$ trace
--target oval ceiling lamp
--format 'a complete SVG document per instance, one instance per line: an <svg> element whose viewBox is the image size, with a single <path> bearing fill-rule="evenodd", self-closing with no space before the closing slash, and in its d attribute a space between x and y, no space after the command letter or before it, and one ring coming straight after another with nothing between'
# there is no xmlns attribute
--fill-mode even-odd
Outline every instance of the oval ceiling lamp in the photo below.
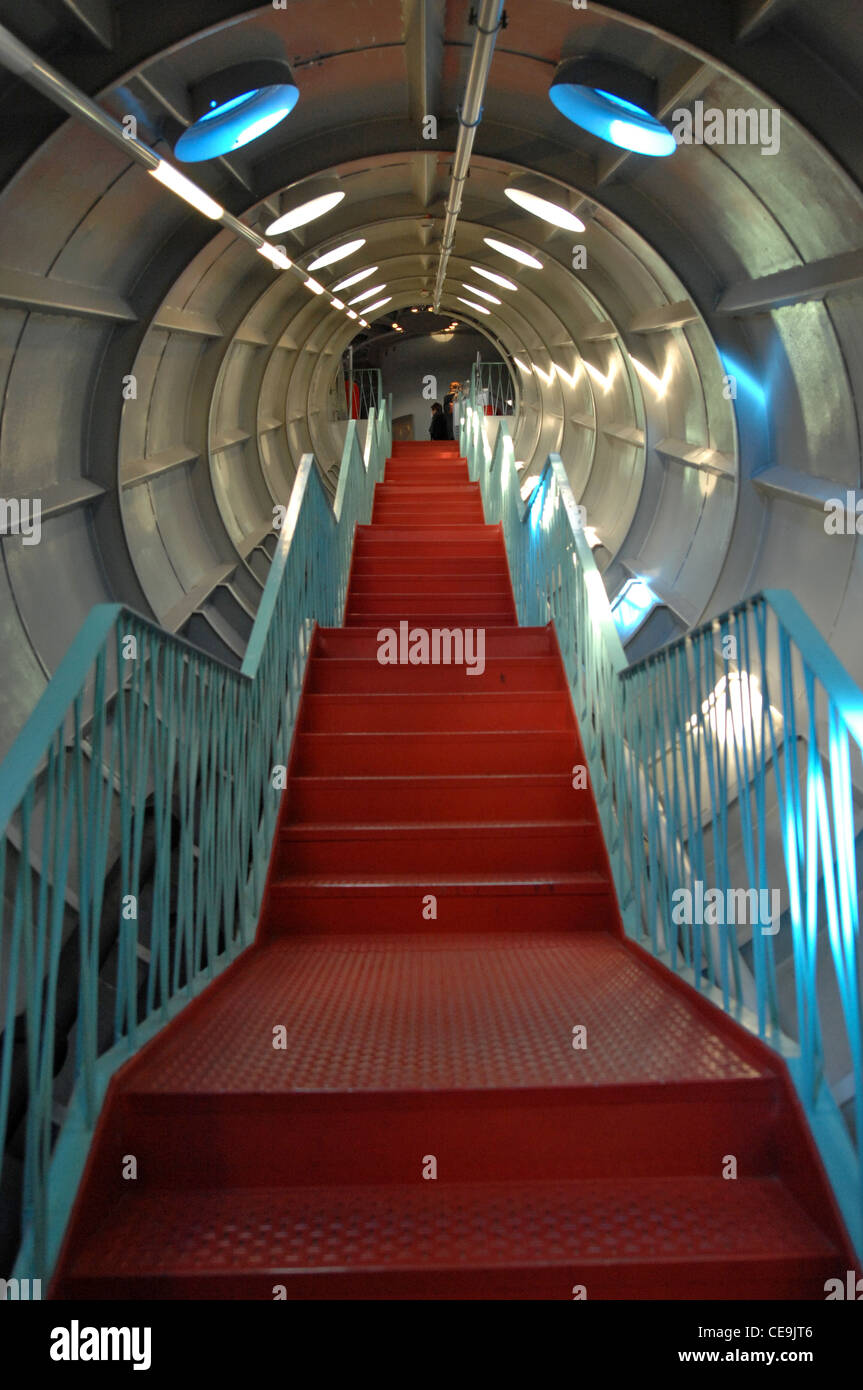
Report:
<svg viewBox="0 0 863 1390"><path fill-rule="evenodd" d="M557 201L550 197L548 184L538 180L518 178L512 181L504 190L505 195L521 209L556 227L578 233L585 231L585 224L566 204L562 190Z"/></svg>
<svg viewBox="0 0 863 1390"><path fill-rule="evenodd" d="M336 247L313 260L307 268L310 272L338 262L352 254L366 244L366 238L358 238Z"/></svg>
<svg viewBox="0 0 863 1390"><path fill-rule="evenodd" d="M503 255L525 266L539 270L543 268L541 261L535 257L517 247L494 238L486 236L482 239L489 247Z"/></svg>
<svg viewBox="0 0 863 1390"><path fill-rule="evenodd" d="M502 301L496 296L478 287L463 283L462 287L466 293L470 294L497 305L501 305Z"/></svg>
<svg viewBox="0 0 863 1390"><path fill-rule="evenodd" d="M306 180L288 190L281 197L281 216L266 229L266 236L274 236L286 231L294 230L326 214L345 198L345 191L335 176Z"/></svg>
<svg viewBox="0 0 863 1390"><path fill-rule="evenodd" d="M549 91L551 102L567 119L601 139L626 150L654 157L665 157L674 153L677 147L674 135L656 118L657 90L653 79L630 67L610 60L590 58L574 58L562 62L555 72Z"/></svg>
<svg viewBox="0 0 863 1390"><path fill-rule="evenodd" d="M378 285L366 290L349 301L348 302L350 307L354 307L357 303L362 303L378 294L387 287L384 282ZM367 310L362 311L367 313Z"/></svg>
<svg viewBox="0 0 863 1390"><path fill-rule="evenodd" d="M348 277L340 281L332 287L333 293L338 293L347 288L362 281L378 271L379 267L375 265L354 273Z"/></svg>
<svg viewBox="0 0 863 1390"><path fill-rule="evenodd" d="M193 122L176 143L173 154L182 162L199 162L227 155L261 137L288 116L298 101L299 95L289 64L283 59L258 59L228 67L204 79L193 87L190 93Z"/></svg>
<svg viewBox="0 0 863 1390"><path fill-rule="evenodd" d="M505 289L515 292L518 288L517 284L505 277L497 273L472 263L471 270L480 276Z"/></svg>
<svg viewBox="0 0 863 1390"><path fill-rule="evenodd" d="M485 315L489 315L491 311L484 306L470 299L459 296L457 296L459 302L467 305L477 311Z"/></svg>

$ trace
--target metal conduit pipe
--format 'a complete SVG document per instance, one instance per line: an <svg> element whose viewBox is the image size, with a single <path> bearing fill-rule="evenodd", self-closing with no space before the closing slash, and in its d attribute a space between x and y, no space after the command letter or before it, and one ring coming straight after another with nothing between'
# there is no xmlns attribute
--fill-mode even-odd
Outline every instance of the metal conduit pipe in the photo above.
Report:
<svg viewBox="0 0 863 1390"><path fill-rule="evenodd" d="M73 117L78 117L119 146L150 171L158 167L159 157L143 143L129 137L121 125L47 63L25 46L4 26L0 25L0 62L10 71L24 80Z"/></svg>
<svg viewBox="0 0 863 1390"><path fill-rule="evenodd" d="M458 113L460 127L453 160L449 193L443 230L440 256L433 296L433 307L438 311L445 281L448 262L454 243L456 226L462 203L464 183L467 178L476 129L482 116L482 104L486 89L497 34L500 29L504 0L480 0L477 11L476 31L463 103Z"/></svg>
<svg viewBox="0 0 863 1390"><path fill-rule="evenodd" d="M151 173L162 165L170 164L143 142L128 135L123 126L14 36L5 26L0 25L0 63L67 112L70 116L78 118L103 135ZM257 250L268 244L265 239L224 210L218 219L211 219L251 245ZM291 268L305 283L307 275L297 267Z"/></svg>

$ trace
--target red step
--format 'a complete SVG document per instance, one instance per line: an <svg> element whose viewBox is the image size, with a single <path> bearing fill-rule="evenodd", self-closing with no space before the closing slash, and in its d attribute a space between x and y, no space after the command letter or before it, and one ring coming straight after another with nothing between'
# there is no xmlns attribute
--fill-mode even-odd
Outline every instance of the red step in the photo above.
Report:
<svg viewBox="0 0 863 1390"><path fill-rule="evenodd" d="M499 625L514 618L512 600L508 594L481 591L465 596L447 592L405 593L393 590L389 593L350 596L346 610L348 619L355 622L364 619L367 625L381 624L384 617L395 617L396 623L408 619L426 628L440 626L439 618L447 629L453 626L474 628Z"/></svg>
<svg viewBox="0 0 863 1390"><path fill-rule="evenodd" d="M501 571L473 575L462 573L440 575L422 574L358 574L354 572L351 588L351 594L353 598L376 594L397 592L403 594L423 595L431 590L440 594L462 595L467 587L472 592L478 591L509 596L511 592L508 574Z"/></svg>
<svg viewBox="0 0 863 1390"><path fill-rule="evenodd" d="M448 735L470 732L533 730L539 725L543 730L575 730L569 694L561 690L516 692L472 691L469 667L444 667L462 673L463 690L441 692L329 694L306 693L301 713L303 733L317 734L380 733L437 733L444 729ZM383 672L406 668L382 667Z"/></svg>
<svg viewBox="0 0 863 1390"><path fill-rule="evenodd" d="M490 576L496 581L503 573L509 586L509 572L501 553L465 557L440 555L433 553L422 556L394 557L384 554L364 555L356 551L352 566L352 581L357 584L369 580L384 580L391 576L413 579L433 576L448 581L455 578L468 588L483 576Z"/></svg>
<svg viewBox="0 0 863 1390"><path fill-rule="evenodd" d="M362 552L370 556L390 553L386 547L397 544L402 546L407 541L418 541L427 553L434 554L438 552L438 547L454 541L473 547L479 556L490 550L499 555L504 555L502 535L499 527L494 526L437 522L431 526L413 527L413 534L406 534L409 528L383 525L360 526L356 527L356 542Z"/></svg>
<svg viewBox="0 0 863 1390"><path fill-rule="evenodd" d="M417 496L378 496L373 503L373 524L393 525L397 524L434 525L464 523L483 525L482 503L477 499L467 499L458 503L433 498L427 493Z"/></svg>
<svg viewBox="0 0 863 1390"><path fill-rule="evenodd" d="M445 464L430 468L419 468L413 465L400 465L395 468L388 468L384 486L388 488L398 489L406 493L420 488L427 489L462 487L470 483L466 469L461 464L457 467Z"/></svg>
<svg viewBox="0 0 863 1390"><path fill-rule="evenodd" d="M413 528L439 526L445 518L448 525L471 527L478 522L479 505L466 504L462 507L444 509L418 503L409 505L391 502L376 502L373 509L373 522L393 528L398 527Z"/></svg>
<svg viewBox="0 0 863 1390"><path fill-rule="evenodd" d="M438 460L451 461L458 461L466 468L466 461L461 459L458 452L458 443L454 441L437 441L432 443L408 442L399 442L394 444L392 457L388 462L387 467L391 467L394 461L403 460L414 460L425 463L431 463Z"/></svg>
<svg viewBox="0 0 863 1390"><path fill-rule="evenodd" d="M453 484L435 482L419 484L413 480L396 482L388 478L385 482L375 484L375 498L412 497L418 496L427 498L434 502L447 503L457 505L467 500L481 501L479 483L471 482L465 479Z"/></svg>
<svg viewBox="0 0 863 1390"><path fill-rule="evenodd" d="M481 824L459 822L404 826L355 824L336 827L327 824L293 823L283 824L272 864L273 884L289 883L292 876L388 874L391 865L398 862L400 875L409 874L421 882L452 874L482 878L492 875L505 875L511 871L513 840L519 841L521 870L540 876L592 870L601 842L596 822L541 822Z"/></svg>
<svg viewBox="0 0 863 1390"><path fill-rule="evenodd" d="M371 825L396 819L403 825L455 820L460 816L490 824L525 816L534 821L564 819L577 811L581 792L573 789L569 770L564 774L511 774L507 775L431 774L421 777L393 776L293 776L290 782L286 810L291 820L336 824L358 822Z"/></svg>
<svg viewBox="0 0 863 1390"><path fill-rule="evenodd" d="M580 760L573 735L568 732L550 732L545 730L493 731L445 733L437 732L315 734L299 731L294 740L294 771L299 775L426 775L436 773L462 773L503 774L536 772L563 774Z"/></svg>
<svg viewBox="0 0 863 1390"><path fill-rule="evenodd" d="M346 626L372 626L377 630L384 628L397 630L400 622L406 620L426 628L450 628L454 626L487 629L491 626L499 626L507 621L505 612L500 608L492 612L477 610L455 612L449 607L431 612L417 612L413 606L402 602L397 610L386 612L370 612L364 608L350 609L346 614ZM511 621L515 624L514 616Z"/></svg>
<svg viewBox="0 0 863 1390"><path fill-rule="evenodd" d="M435 1300L439 1299L572 1300L578 1287L592 1300L699 1299L716 1297L716 1290L750 1289L749 1299L823 1300L825 1280L835 1272L837 1251L782 1187L769 1179L727 1183L715 1178L583 1183L449 1184L436 1197L432 1219L425 1187L213 1188L197 1192L190 1212L187 1192L157 1191L125 1195L110 1224L82 1256L63 1287L64 1297L83 1299L328 1299ZM201 1235L191 1259L187 1232L192 1218ZM141 1256L141 1233L149 1236Z"/></svg>
<svg viewBox="0 0 863 1390"><path fill-rule="evenodd" d="M476 560L499 559L502 547L499 537L489 534L478 537L476 527L448 528L444 534L438 529L436 535L429 529L425 533L417 528L387 528L386 534L370 538L362 535L359 528L354 552L356 559L363 562L376 562L380 560L407 560L412 562L418 559L433 558L439 560Z"/></svg>
<svg viewBox="0 0 863 1390"><path fill-rule="evenodd" d="M262 942L285 933L312 932L319 936L352 933L364 938L371 931L398 935L400 940L428 924L432 897L440 931L465 936L477 933L533 934L539 915L546 930L559 933L619 931L617 907L606 877L590 871L565 873L551 871L541 874L480 874L441 871L418 882L415 875L398 873L328 874L293 874L286 880L272 881L259 926Z"/></svg>
<svg viewBox="0 0 863 1390"><path fill-rule="evenodd" d="M452 462L438 461L430 465L405 461L403 462L390 462L387 466L384 480L385 484L436 486L458 484L466 484L471 482L466 465L461 462ZM470 484L475 487L479 484Z"/></svg>
<svg viewBox="0 0 863 1390"><path fill-rule="evenodd" d="M492 658L486 653L485 670L467 675L465 666L439 664L420 667L409 665L381 665L378 661L354 657L312 658L305 683L307 695L333 694L343 696L351 693L386 694L428 691L477 693L481 691L509 692L565 690L559 664L551 658L526 658L520 657Z"/></svg>
<svg viewBox="0 0 863 1390"><path fill-rule="evenodd" d="M497 626L485 628L486 663L503 658L517 658L530 659L534 657L550 658L557 661L561 679L565 681L549 628L522 628ZM317 629L313 654L325 659L331 656L360 658L376 661L379 644L377 636L378 626L374 625L363 629ZM418 677L431 667L416 666Z"/></svg>

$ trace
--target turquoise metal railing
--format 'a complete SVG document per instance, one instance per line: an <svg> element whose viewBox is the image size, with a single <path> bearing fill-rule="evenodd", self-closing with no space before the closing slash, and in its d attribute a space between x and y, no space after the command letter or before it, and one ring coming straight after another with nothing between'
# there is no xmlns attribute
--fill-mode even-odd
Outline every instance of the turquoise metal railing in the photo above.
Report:
<svg viewBox="0 0 863 1390"><path fill-rule="evenodd" d="M499 361L480 361L471 365L470 390L476 392L475 400L484 413L496 416L510 416L518 414L519 392L506 363Z"/></svg>
<svg viewBox="0 0 863 1390"><path fill-rule="evenodd" d="M553 453L523 500L507 423L500 423L493 448L473 400L463 418L461 440L472 478L480 482L486 518L503 526L520 623L556 625L627 933L785 1056L854 1241L863 1250L863 1018L861 1014L861 952L853 787L863 785L863 695L790 592L767 590L630 667L561 460ZM853 1142L824 1078L827 1064L854 1094Z"/></svg>
<svg viewBox="0 0 863 1390"><path fill-rule="evenodd" d="M21 1244L15 1275L45 1279L50 1273L104 1092L112 1072L249 943L257 921L278 807L276 768L286 764L313 625L340 625L346 594L355 523L370 520L374 485L391 450L390 407L385 403L370 416L363 452L353 421L348 427L334 507L329 501L310 453L301 461L240 673L118 604L94 608L0 769L0 875L4 890L0 969L0 1156L5 1151L8 1123L22 1108L25 1117ZM54 1119L55 1058L66 1037L57 1022L70 977L74 982L74 1092L56 1145ZM119 873L121 911L105 933L104 885L113 868ZM105 1036L103 1003L113 991L113 1025ZM145 882L141 867L146 846L153 870Z"/></svg>
<svg viewBox="0 0 863 1390"><path fill-rule="evenodd" d="M383 398L382 374L379 368L351 367L341 363L333 380L330 396L330 416L331 420L358 419L366 420L373 409L379 409Z"/></svg>

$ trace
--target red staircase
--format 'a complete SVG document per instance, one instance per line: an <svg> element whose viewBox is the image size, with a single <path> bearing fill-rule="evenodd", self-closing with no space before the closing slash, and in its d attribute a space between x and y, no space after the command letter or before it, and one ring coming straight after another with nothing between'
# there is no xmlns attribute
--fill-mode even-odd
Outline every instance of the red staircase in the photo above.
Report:
<svg viewBox="0 0 863 1390"><path fill-rule="evenodd" d="M118 1074L109 1090L51 1293L66 1298L573 1298L582 1287L589 1299L824 1298L824 1282L854 1267L853 1257L784 1067L773 1054L623 936L592 792L573 787L573 769L584 761L553 629L518 629L501 530L484 524L480 497L453 445L396 444L368 526L358 527L344 627L315 633L256 944ZM379 631L419 628L484 629L486 666L478 675L457 664L381 664ZM137 1180L122 1178L126 1155L137 1158Z"/></svg>

